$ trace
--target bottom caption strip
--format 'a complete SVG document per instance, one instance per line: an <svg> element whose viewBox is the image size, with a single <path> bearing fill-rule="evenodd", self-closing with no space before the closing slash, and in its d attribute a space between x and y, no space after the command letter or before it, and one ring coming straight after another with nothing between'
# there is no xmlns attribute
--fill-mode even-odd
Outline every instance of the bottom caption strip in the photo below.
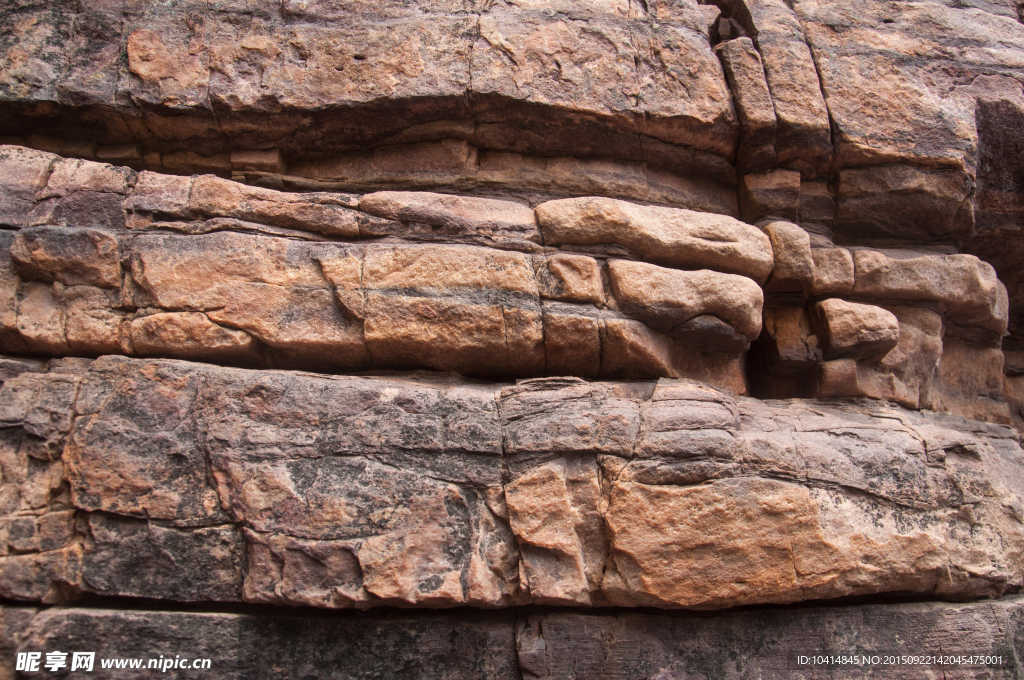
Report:
<svg viewBox="0 0 1024 680"><path fill-rule="evenodd" d="M794 668L827 668L917 666L924 666L942 668L1005 668L1011 659L1007 656L987 654L983 655L961 654L908 654L902 653L853 653L847 654L825 653L795 654L792 658Z"/></svg>
<svg viewBox="0 0 1024 680"><path fill-rule="evenodd" d="M96 652L55 652L18 652L16 659L16 671L31 672L47 671L54 672L65 670L91 672L95 669L144 669L162 671L186 669L207 670L211 668L211 659L184 658L179 655L172 657L162 655L156 658L96 658Z"/></svg>

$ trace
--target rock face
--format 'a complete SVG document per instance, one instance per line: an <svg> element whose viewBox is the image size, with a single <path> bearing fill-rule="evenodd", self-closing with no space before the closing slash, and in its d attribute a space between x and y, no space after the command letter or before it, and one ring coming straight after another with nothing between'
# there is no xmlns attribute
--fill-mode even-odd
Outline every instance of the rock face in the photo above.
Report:
<svg viewBox="0 0 1024 680"><path fill-rule="evenodd" d="M103 3L6 3L0 17L0 503L0 678L76 674L54 652L86 644L106 657L207 655L217 677L285 677L563 678L1018 677L1023 655L1019 593L1024 587L1024 240L1024 8L1015 0L729 0L303 1ZM981 654L980 663L803 664L800 654Z"/></svg>
<svg viewBox="0 0 1024 680"><path fill-rule="evenodd" d="M338 608L399 604L505 606L525 603L712 608L891 592L967 597L999 595L1024 583L1024 531L1017 511L1024 498L1024 455L1011 429L898 409L739 399L692 381L588 383L578 379L541 379L503 387L440 376L337 377L213 367L205 364L111 357L9 378L0 392L0 411L6 424L4 483L9 539L0 567L4 598L53 603L84 593L182 601L216 601Z"/></svg>
<svg viewBox="0 0 1024 680"><path fill-rule="evenodd" d="M12 193L25 197L0 248L6 249L7 313L0 348L15 353L92 356L111 353L204 360L245 366L341 370L428 368L490 378L572 375L591 378L693 377L741 394L753 383L754 394L782 396L868 396L1003 422L1012 420L991 355L1007 329L1010 297L991 266L971 255L908 249L836 248L828 239L788 221L771 221L762 230L731 217L599 197L550 200L531 207L525 202L422 192L389 191L358 195L329 192L282 192L210 176L177 177L8 147L5 168L20 178L26 163L48 164L34 194L11 183ZM889 316L878 342L856 338L861 317L854 315L848 338L833 342L819 309L877 301L883 315L904 315L897 333ZM817 320L812 327L782 332L827 350L796 365L780 363L779 326L803 315ZM980 382L954 368L955 355L982 361L989 373ZM761 334L765 308L792 308L797 316L773 314L772 331ZM922 356L921 333L928 337L927 361L907 363L908 354ZM744 354L754 342L756 363Z"/></svg>

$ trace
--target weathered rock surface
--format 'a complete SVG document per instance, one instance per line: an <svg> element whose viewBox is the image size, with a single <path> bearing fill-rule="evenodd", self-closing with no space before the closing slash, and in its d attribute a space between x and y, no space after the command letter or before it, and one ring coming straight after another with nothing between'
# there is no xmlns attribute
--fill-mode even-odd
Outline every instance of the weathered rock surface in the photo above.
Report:
<svg viewBox="0 0 1024 680"><path fill-rule="evenodd" d="M4 274L6 298L0 341L4 351L54 356L117 353L184 358L252 366L342 370L431 368L481 376L571 375L612 378L690 377L744 394L747 372L773 396L859 395L1005 421L1009 413L986 371L983 379L940 362L942 347L924 353L910 328L900 356L911 362L860 365L855 381L845 366L818 367L814 348L806 353L799 389L771 387L771 375L788 382L795 367L777 343L783 335L778 322L749 362L742 355L760 331L761 281L772 307L812 306L807 296L848 296L851 302L921 309L918 316L939 312L929 337L966 340L968 353L997 346L1007 326L1009 297L989 265L969 255L920 250L836 248L826 235L791 223L773 221L760 230L728 217L596 197L547 201L532 210L521 202L421 192L379 192L366 195L281 192L208 176L178 177L11 149L5 162L15 171L27 157L47 164L16 234L7 233L11 261ZM623 261L629 255L695 273ZM971 397L994 402L982 412L970 405ZM682 289L667 280L689 281Z"/></svg>
<svg viewBox="0 0 1024 680"><path fill-rule="evenodd" d="M0 352L0 494L0 599L29 604L0 612L0 655L91 638L112 654L147 655L154 639L228 651L218 676L323 675L322 661L367 677L848 677L848 669L796 668L799 651L891 652L893 638L919 652L999 653L1013 661L997 668L878 668L859 674L1015 677L1020 652L1020 603L776 608L781 604L859 597L965 600L1017 593L1024 585L1024 332L1021 230L1024 213L1024 13L1016 0L931 0L907 3L827 0L515 1L177 3L167 7L115 1L9 4L0 15ZM763 608L717 615L555 611L266 617L274 608L519 607ZM131 599L190 613L34 607Z"/></svg>
<svg viewBox="0 0 1024 680"><path fill-rule="evenodd" d="M748 32L759 49L777 118L777 133L776 150L779 164L796 169L809 178L826 171L831 160L832 148L827 108L823 97L815 63L804 34L800 19L790 6L781 0L742 0L734 4L732 14Z"/></svg>
<svg viewBox="0 0 1024 680"><path fill-rule="evenodd" d="M95 651L94 677L123 677L125 670L101 669L101 660L115 658L150 659L171 658L210 659L210 671L224 678L252 678L273 666L278 677L299 678L326 668L341 669L345 677L383 677L401 674L424 679L457 678L497 680L528 678L690 677L702 680L760 677L780 680L798 675L816 680L835 676L913 678L929 673L1010 680L1019 670L1021 604L1018 598L985 603L862 605L838 607L772 608L716 614L666 613L594 614L563 610L508 612L434 612L344 615L327 618L313 616L71 608L37 609L5 606L0 612L3 635L2 663L12 669L17 654L83 648ZM835 654L881 656L909 649L919 656L988 656L990 664L886 664L833 666L800 662L799 656ZM168 668L165 677L191 677L197 671ZM905 644L897 650L888 649L897 637ZM48 677L45 671L24 677Z"/></svg>
<svg viewBox="0 0 1024 680"><path fill-rule="evenodd" d="M756 338L760 321L760 288L748 278L708 271L698 275L705 283L691 289L683 313L666 327L654 307L663 303L640 290L616 284L632 317L651 324L655 331L639 323L626 335L648 337L667 352L663 361L637 360L608 328L628 321L608 308L612 292L604 290L602 262L582 255L558 254L547 256L465 245L347 245L229 232L194 235L119 232L58 227L32 227L19 231L11 244L12 318L5 349L54 355L118 353L209 360L248 365L317 368L428 368L472 375L540 375L568 370L557 358L559 344L570 343L554 318L567 312L590 319L593 347L609 363L606 371L598 363L588 375L701 377L726 386L700 368L685 368L673 354L701 344L684 332L676 332L678 342L662 334L703 313L721 317L719 333ZM738 355L743 346L704 346L698 351ZM571 303L571 307L542 308L541 299ZM691 277L697 274L664 269L665 274ZM18 285L16 272L29 279Z"/></svg>
<svg viewBox="0 0 1024 680"><path fill-rule="evenodd" d="M865 359L881 359L898 344L900 330L899 321L895 315L879 307L848 302L833 298L817 303L813 309L812 319L827 360L850 356Z"/></svg>
<svg viewBox="0 0 1024 680"><path fill-rule="evenodd" d="M723 42L716 47L716 53L722 61L734 96L740 125L740 140L738 164L741 168L757 171L774 164L776 160L775 147L777 128L777 115L765 77L765 73L760 55L748 37ZM763 150L769 146L772 151L766 154Z"/></svg>
<svg viewBox="0 0 1024 680"><path fill-rule="evenodd" d="M346 377L223 368L193 363L108 357L9 378L0 389L5 547L0 559L0 584L4 598L52 604L81 594L340 608L394 604L422 606L504 606L526 603L712 608L896 592L958 598L1000 595L1024 584L1024 531L1019 512L1024 494L1024 454L1012 429L889 407L792 401L770 404L734 397L692 380L588 383L578 379L540 379L502 387L443 376Z"/></svg>
<svg viewBox="0 0 1024 680"><path fill-rule="evenodd" d="M597 198L580 198L548 202L537 207L537 217L546 243L550 245L573 244L583 245L616 244L627 247L645 259L658 264L689 269L705 268L747 276L762 283L771 271L773 259L769 240L755 228L731 218L686 210L641 206L613 199Z"/></svg>
<svg viewBox="0 0 1024 680"><path fill-rule="evenodd" d="M359 208L365 212L393 220L426 224L438 232L446 234L481 233L489 235L528 239L532 241L540 240L532 209L523 204L490 199L449 196L424 192L379 192L363 196L359 202Z"/></svg>
<svg viewBox="0 0 1024 680"><path fill-rule="evenodd" d="M4 106L3 135L41 133L55 137L78 136L95 156L123 146L140 145L139 160L154 152L169 156L222 157L226 170L245 164L230 151L279 148L288 162L302 158L315 145L318 155L449 137L504 151L542 155L608 156L634 161L693 158L696 153L730 160L735 152L738 123L724 72L708 41L707 26L695 2L645 7L621 3L497 5L474 2L330 6L314 3L217 7L195 19L193 4L180 11L114 2L81 12L73 6L12 8L0 45L0 102Z"/></svg>
<svg viewBox="0 0 1024 680"><path fill-rule="evenodd" d="M767 172L746 174L740 182L739 199L741 215L745 221L756 222L769 217L794 221L799 219L802 181L799 172L793 170L778 169Z"/></svg>

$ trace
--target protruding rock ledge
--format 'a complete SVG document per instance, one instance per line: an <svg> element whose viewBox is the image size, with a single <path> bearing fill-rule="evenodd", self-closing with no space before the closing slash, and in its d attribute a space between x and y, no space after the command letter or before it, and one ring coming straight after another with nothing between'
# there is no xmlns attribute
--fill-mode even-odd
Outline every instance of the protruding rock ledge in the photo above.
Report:
<svg viewBox="0 0 1024 680"><path fill-rule="evenodd" d="M1024 586L1024 453L1010 428L890 407L795 401L769 404L735 397L692 381L590 383L574 378L530 380L513 386L478 383L448 376L346 377L223 368L186 362L105 357L94 362L58 363L49 374L27 372L7 380L0 391L3 537L0 558L0 597L33 602L61 603L80 594L336 608L381 606L507 606L526 603L707 609L897 592L958 599L997 596Z"/></svg>
<svg viewBox="0 0 1024 680"><path fill-rule="evenodd" d="M547 157L574 154L669 166L689 165L701 154L726 167L735 152L738 124L723 71L708 42L707 27L694 1L657 9L620 3L501 5L476 1L452 3L318 6L270 3L202 9L202 22L183 8L140 7L130 2L111 2L81 12L67 5L10 7L0 42L0 135L64 137L74 147L93 156L145 158L160 153L167 170L180 160L213 159L224 170L271 163L232 157L236 150L278 148L289 161L344 154L357 161L367 148L450 139L500 151ZM10 24L27 26L20 34Z"/></svg>
<svg viewBox="0 0 1024 680"><path fill-rule="evenodd" d="M208 360L241 365L336 370L431 368L487 377L562 375L610 378L685 377L701 379L740 394L747 390L744 368L776 377L766 396L867 396L1007 422L1010 413L1000 394L999 345L1008 322L1008 295L991 267L971 255L836 247L828 237L776 219L761 230L728 216L593 197L545 201L532 210L526 202L426 192L377 192L363 196L332 192L288 192L255 187L213 176L179 177L56 156L13 146L0 149L0 182L8 189L0 220L17 229L4 282L6 312L0 316L0 350L53 356L116 353ZM833 351L822 364L815 333L801 321L816 303L833 295L881 307L900 318L900 342L886 354ZM758 338L761 283L771 315L768 359L744 362L744 351ZM377 281L376 266L386 260L389 272ZM800 373L800 389L789 389L793 372ZM961 370L973 361L983 372ZM401 276L404 262L416 272ZM658 290L641 290L657 279Z"/></svg>
<svg viewBox="0 0 1024 680"><path fill-rule="evenodd" d="M9 246L7 304L10 312L0 335L0 348L13 353L98 355L105 353L215 360L251 366L349 370L424 368L455 371L465 375L533 377L566 372L609 377L690 377L704 379L739 393L745 388L739 356L760 330L761 290L750 278L708 271L686 272L621 261L621 267L642 266L655 275L694 280L685 297L672 302L671 323L663 323L665 299L649 299L615 276L606 291L605 260L572 253L535 254L465 245L314 243L286 238L227 232L196 235L102 230L47 226L0 234L0 244ZM592 352L597 360L573 369L562 358L566 347ZM723 346L708 341L707 334L729 340Z"/></svg>
<svg viewBox="0 0 1024 680"><path fill-rule="evenodd" d="M773 259L771 245L767 237L753 226L729 217L678 209L643 206L613 199L589 197L547 202L536 207L537 217L546 243L553 245L572 244L587 245L616 243L626 246L647 260L664 265L690 269L704 268L744 275L762 284L772 270Z"/></svg>

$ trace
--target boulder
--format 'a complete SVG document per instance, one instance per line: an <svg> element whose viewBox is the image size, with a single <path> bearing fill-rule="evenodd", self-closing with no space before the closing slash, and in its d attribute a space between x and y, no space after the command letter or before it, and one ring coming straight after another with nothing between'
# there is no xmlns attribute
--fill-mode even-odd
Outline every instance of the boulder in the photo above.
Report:
<svg viewBox="0 0 1024 680"><path fill-rule="evenodd" d="M774 267L771 275L765 286L765 290L770 293L785 292L798 292L808 297L814 287L815 275L815 263L813 259L809 235L805 230L794 224L786 222L772 222L763 228L771 241L774 254Z"/></svg>
<svg viewBox="0 0 1024 680"><path fill-rule="evenodd" d="M833 298L816 303L812 309L811 318L825 354L825 358L829 360L849 356L870 361L881 359L899 343L900 326L895 315L881 308Z"/></svg>
<svg viewBox="0 0 1024 680"><path fill-rule="evenodd" d="M756 228L729 217L678 209L643 206L607 198L580 198L551 201L537 206L536 213L546 245L575 244L579 245L618 244L627 247L645 259L662 265L684 268L704 268L747 276L762 283L773 267L769 240Z"/></svg>
<svg viewBox="0 0 1024 680"><path fill-rule="evenodd" d="M755 339L760 332L763 295L761 288L745 277L703 270L694 272L673 270L648 264L623 260L612 260L609 264L610 283L618 303L624 311L655 329L671 334L684 323L700 315L710 314L730 325L749 339Z"/></svg>
<svg viewBox="0 0 1024 680"><path fill-rule="evenodd" d="M994 269L988 264L971 255L939 255L894 253L890 256L883 252L868 250L855 250L854 255L856 278L852 293L864 297L894 300L926 300L938 302L943 310L961 325L976 326L991 333L994 338L1001 338L1007 327L1008 301L1005 286L998 281Z"/></svg>
<svg viewBox="0 0 1024 680"><path fill-rule="evenodd" d="M811 293L816 296L837 295L849 295L853 289L855 274L853 258L849 250L842 248L815 248L810 251L814 266L814 282Z"/></svg>

